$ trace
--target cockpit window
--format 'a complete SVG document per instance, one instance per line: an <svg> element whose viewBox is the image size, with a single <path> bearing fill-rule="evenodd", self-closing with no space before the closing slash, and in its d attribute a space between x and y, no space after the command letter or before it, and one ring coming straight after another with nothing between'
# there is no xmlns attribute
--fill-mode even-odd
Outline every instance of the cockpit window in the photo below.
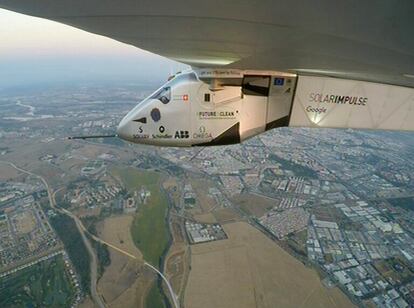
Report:
<svg viewBox="0 0 414 308"><path fill-rule="evenodd" d="M150 98L152 99L156 99L160 100L163 104L167 104L170 102L171 98L171 89L168 85L168 87L163 87L158 91L151 96Z"/></svg>
<svg viewBox="0 0 414 308"><path fill-rule="evenodd" d="M182 73L175 75L170 81L169 79L168 85L173 87L181 83L193 82L197 82L198 80L196 74L193 72L185 72L187 73Z"/></svg>

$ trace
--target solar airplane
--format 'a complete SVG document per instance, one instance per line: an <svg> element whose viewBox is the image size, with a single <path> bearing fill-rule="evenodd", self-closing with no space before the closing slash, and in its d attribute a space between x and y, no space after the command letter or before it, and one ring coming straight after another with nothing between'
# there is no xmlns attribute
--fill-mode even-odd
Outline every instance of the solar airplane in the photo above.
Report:
<svg viewBox="0 0 414 308"><path fill-rule="evenodd" d="M116 136L134 143L164 146L206 146L238 143L273 128L286 126L293 127L376 129L414 131L414 17L414 2L409 0L341 1L318 0L314 1L246 0L237 1L223 0L200 1L132 0L111 1L107 0L70 1L54 0L0 0L0 7L10 10L59 22L126 43L189 65L192 69L178 73L126 115L119 125Z"/></svg>

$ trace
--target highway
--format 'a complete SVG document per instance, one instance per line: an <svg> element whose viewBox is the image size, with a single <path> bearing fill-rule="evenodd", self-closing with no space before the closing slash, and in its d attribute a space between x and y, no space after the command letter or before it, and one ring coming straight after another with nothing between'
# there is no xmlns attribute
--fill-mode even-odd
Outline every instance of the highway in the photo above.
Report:
<svg viewBox="0 0 414 308"><path fill-rule="evenodd" d="M56 193L62 189L61 188L53 192L48 183L43 177L21 168L10 162L4 161L0 161L0 163L8 164L17 170L26 174L31 175L40 179L46 187L50 206L57 211L71 217L75 222L87 249L91 257L91 295L94 301L100 308L104 308L105 306L104 302L97 290L97 259L92 246L86 236L85 233L89 235L92 239L113 249L127 256L132 259L137 260L137 257L113 245L90 233L84 226L81 220L75 215L69 211L63 208L57 207L55 197ZM167 278L154 266L144 261L144 265L148 267L161 277L165 283L168 289L175 308L180 308L179 300Z"/></svg>

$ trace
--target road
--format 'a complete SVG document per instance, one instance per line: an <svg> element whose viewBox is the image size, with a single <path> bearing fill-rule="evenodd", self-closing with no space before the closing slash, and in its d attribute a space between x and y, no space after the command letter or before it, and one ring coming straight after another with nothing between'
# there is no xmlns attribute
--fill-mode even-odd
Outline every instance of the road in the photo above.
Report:
<svg viewBox="0 0 414 308"><path fill-rule="evenodd" d="M14 164L6 161L0 161L0 163L8 164L17 170L27 174L31 175L40 179L47 189L50 206L57 211L70 217L74 220L91 257L91 295L94 301L100 308L104 308L105 306L104 302L97 290L97 259L92 246L86 236L85 233L89 235L92 239L113 249L137 261L137 257L127 252L112 244L105 241L89 232L84 226L81 220L75 215L69 211L63 208L57 207L55 197L56 193L62 189L61 188L53 192L48 183L43 177L26 170L18 167ZM149 263L144 262L144 265L148 267L161 277L165 283L168 289L175 308L180 308L179 300L167 278L155 267Z"/></svg>
<svg viewBox="0 0 414 308"><path fill-rule="evenodd" d="M52 195L53 208L58 211L70 217L74 220L79 231L81 235L83 241L86 247L91 258L91 291L91 295L97 305L102 308L105 307L104 301L99 293L97 288L98 266L98 261L96 255L92 246L85 234L85 229L82 223L78 217L70 212L64 209L56 207L56 203L55 196L58 191L57 189Z"/></svg>
<svg viewBox="0 0 414 308"><path fill-rule="evenodd" d="M157 268L150 264L144 261L144 265L148 267L155 272L162 278L166 285L172 298L173 302L175 308L179 308L180 306L179 304L177 295L175 294L173 289L171 285L165 276ZM84 232L88 233L94 240L111 248L135 260L139 259L135 256L119 248L112 244L107 242L96 236L88 232L83 225L80 226L83 228ZM67 210L61 209L69 213Z"/></svg>
<svg viewBox="0 0 414 308"><path fill-rule="evenodd" d="M62 208L56 208L58 209L75 220L78 227L82 230L81 233L83 237L86 233L94 240L115 250L125 255L134 260L138 260L139 259L135 256L110 243L103 240L95 235L90 233L84 226L82 222L78 217L67 210ZM171 285L165 276L155 267L149 263L145 262L144 261L144 265L148 267L161 277L165 283L168 289L175 308L179 308L180 306L177 295L175 294L173 289ZM55 202L54 195L53 196L53 202Z"/></svg>

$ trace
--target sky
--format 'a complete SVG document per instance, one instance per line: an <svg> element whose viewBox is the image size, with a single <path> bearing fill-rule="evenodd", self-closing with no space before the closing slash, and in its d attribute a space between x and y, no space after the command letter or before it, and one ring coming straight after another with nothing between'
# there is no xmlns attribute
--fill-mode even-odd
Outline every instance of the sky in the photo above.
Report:
<svg viewBox="0 0 414 308"><path fill-rule="evenodd" d="M154 83L165 81L169 75L186 67L181 64L123 43L55 22L0 9L0 90L12 87L71 82L99 81L112 81L116 82L131 81Z"/></svg>

